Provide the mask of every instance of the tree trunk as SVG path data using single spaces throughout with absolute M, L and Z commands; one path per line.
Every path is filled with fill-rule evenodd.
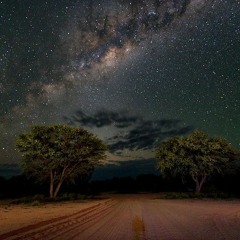
M 200 193 L 201 189 L 201 187 L 199 181 L 197 179 L 196 184 L 195 193 Z
M 54 182 L 54 179 L 52 170 L 50 170 L 50 185 L 49 194 L 51 200 L 53 197 Z
M 61 186 L 63 182 L 61 179 L 58 183 L 58 184 L 54 192 L 54 196 L 52 197 L 56 198 Z
M 196 176 L 192 176 L 192 177 L 196 184 L 195 193 L 200 193 L 204 182 L 206 181 L 206 178 L 207 176 L 200 177 L 200 179 L 198 176 L 194 177 Z
M 71 173 L 75 168 L 78 165 L 76 164 L 73 168 L 68 171 L 68 173 L 65 171 L 69 170 L 69 165 L 65 166 L 62 170 L 61 177 L 60 175 L 60 180 L 58 182 L 56 182 L 57 172 L 54 170 L 50 170 L 50 187 L 49 192 L 51 200 L 52 199 L 56 198 L 61 186 L 63 182 L 66 178 L 67 175 L 71 174 Z M 54 186 L 55 184 L 56 188 L 54 190 Z M 55 182 L 58 185 L 56 186 Z
M 66 175 L 65 177 L 66 173 L 66 171 L 69 167 L 69 166 L 68 164 L 62 171 L 60 179 L 57 185 L 55 190 L 54 191 L 53 197 L 56 198 L 62 184 L 65 179 Z

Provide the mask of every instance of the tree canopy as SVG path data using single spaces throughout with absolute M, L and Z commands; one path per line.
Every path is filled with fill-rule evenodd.
M 217 137 L 218 138 L 211 138 L 205 133 L 196 129 L 191 135 L 187 136 L 180 136 L 174 137 L 162 143 L 156 152 L 157 163 L 157 167 L 163 175 L 167 175 L 178 176 L 184 177 L 191 176 L 193 180 L 196 184 L 196 192 L 200 192 L 203 185 L 206 181 L 208 177 L 216 173 L 222 173 L 225 168 L 226 168 L 230 161 L 237 158 L 237 153 L 232 147 L 225 139 Z
M 50 181 L 50 191 L 49 189 L 50 198 L 54 198 L 56 197 L 63 182 L 69 180 L 74 180 L 74 178 L 80 175 L 84 175 L 91 174 L 93 171 L 95 166 L 99 164 L 106 157 L 105 153 L 107 149 L 105 144 L 91 133 L 83 129 L 64 125 L 53 125 L 51 126 L 32 126 L 30 132 L 20 134 L 17 140 L 16 146 L 22 153 L 22 165 L 24 172 L 29 175 L 34 176 L 37 180 L 46 181 L 46 180 Z

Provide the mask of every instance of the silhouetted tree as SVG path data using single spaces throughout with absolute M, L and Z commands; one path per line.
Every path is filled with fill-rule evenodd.
M 87 131 L 80 128 L 71 127 L 63 125 L 54 125 L 52 126 L 33 126 L 30 132 L 21 134 L 17 140 L 17 148 L 23 153 L 22 166 L 24 170 L 27 174 L 32 175 L 38 180 L 48 180 L 50 183 L 50 188 L 49 190 L 50 198 L 54 198 L 56 197 L 63 182 L 69 180 L 73 180 L 78 176 L 92 173 L 94 167 L 100 163 L 100 160 L 105 158 L 105 152 L 107 148 L 97 137 Z
M 216 173 L 222 173 L 224 169 L 228 166 L 230 161 L 237 158 L 237 153 L 232 147 L 225 139 L 221 138 L 209 138 L 207 134 L 201 131 L 197 130 L 190 135 L 183 137 L 175 137 L 171 138 L 165 142 L 163 142 L 157 150 L 156 155 L 157 161 L 158 159 L 157 167 L 163 175 L 171 175 L 185 177 L 190 176 L 194 181 L 196 185 L 196 191 L 198 194 L 201 190 L 203 185 L 206 181 L 208 177 Z

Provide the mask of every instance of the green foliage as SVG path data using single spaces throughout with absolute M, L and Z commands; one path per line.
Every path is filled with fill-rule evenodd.
M 37 200 L 36 200 L 32 202 L 31 205 L 32 206 L 41 206 L 41 202 L 40 202 Z
M 191 195 L 187 194 L 189 193 L 179 192 L 180 193 L 176 192 L 170 192 L 163 195 L 164 200 L 165 199 L 180 199 L 191 198 Z
M 208 135 L 201 131 L 197 130 L 190 135 L 183 137 L 174 137 L 165 142 L 163 142 L 157 150 L 156 155 L 157 161 L 157 167 L 160 171 L 163 176 L 170 175 L 184 177 L 191 176 L 196 183 L 196 191 L 200 191 L 203 183 L 205 182 L 208 177 L 216 173 L 222 173 L 224 169 L 228 166 L 231 160 L 236 159 L 237 154 L 231 146 L 225 139 L 221 138 L 209 138 Z
M 162 197 L 162 198 L 167 199 L 202 199 L 206 198 L 215 199 L 231 199 L 234 197 L 230 194 L 221 192 L 205 193 L 199 193 L 181 192 L 168 192 L 170 193 L 165 193 Z
M 86 200 L 87 198 L 87 196 L 85 195 L 74 193 L 64 193 L 64 194 L 60 196 L 55 200 L 60 201 L 69 201 L 82 200 Z
M 96 165 L 100 164 L 100 161 L 106 157 L 105 152 L 108 148 L 97 137 L 85 130 L 80 128 L 65 126 L 67 125 L 54 125 L 52 126 L 33 126 L 30 132 L 21 134 L 18 138 L 16 146 L 22 153 L 22 167 L 25 173 L 30 176 L 34 176 L 37 180 L 42 181 L 50 180 L 50 197 L 56 197 L 59 189 L 63 181 L 73 181 L 78 176 L 86 176 L 92 173 Z
M 40 205 L 40 204 L 45 202 L 45 199 L 43 195 L 35 195 L 33 196 L 28 196 L 16 199 L 11 200 L 10 203 L 11 204 L 29 204 L 33 206 L 33 205 L 35 206 Z
M 44 195 L 40 195 L 40 194 L 32 196 L 28 196 L 11 200 L 9 203 L 10 205 L 13 204 L 17 205 L 22 204 L 24 204 L 34 206 L 40 206 L 44 204 L 53 202 L 70 201 L 76 201 L 76 200 L 80 201 L 92 198 L 90 197 L 85 195 L 74 193 L 65 193 L 54 199 L 44 197 Z

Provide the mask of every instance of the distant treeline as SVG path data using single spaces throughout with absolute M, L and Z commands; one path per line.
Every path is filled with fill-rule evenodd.
M 74 193 L 88 195 L 97 195 L 104 192 L 125 193 L 152 192 L 194 192 L 194 184 L 189 181 L 182 182 L 182 180 L 178 178 L 165 178 L 152 174 L 145 175 L 139 175 L 135 178 L 131 177 L 114 178 L 106 180 L 102 180 L 89 182 L 89 179 L 76 179 L 74 184 L 72 183 L 65 183 L 62 188 L 60 194 L 67 193 Z M 18 198 L 28 196 L 32 196 L 38 194 L 42 194 L 48 197 L 48 185 L 45 183 L 37 183 L 23 175 L 20 175 L 7 179 L 0 177 L 0 195 L 1 199 L 12 198 Z M 229 174 L 222 176 L 218 176 L 212 177 L 208 183 L 204 187 L 203 192 L 221 192 L 229 194 L 233 196 L 240 196 L 240 189 L 236 183 L 240 182 L 240 174 Z

